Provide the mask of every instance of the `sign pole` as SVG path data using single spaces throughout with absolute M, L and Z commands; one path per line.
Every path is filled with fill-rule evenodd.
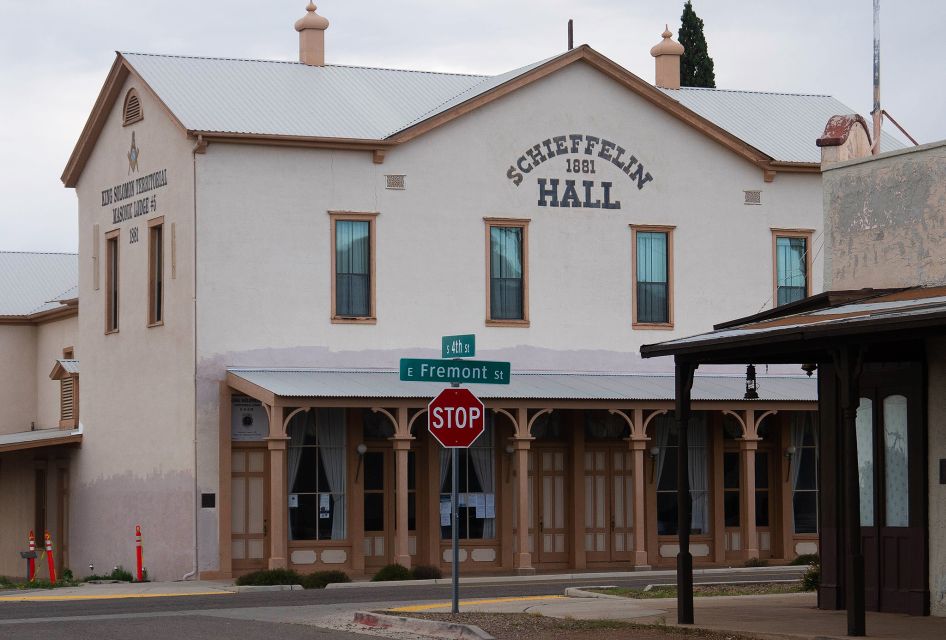
M 452 613 L 459 613 L 459 536 L 458 491 L 459 476 L 458 469 L 458 448 L 451 448 L 452 465 L 452 491 L 451 500 L 452 522 Z

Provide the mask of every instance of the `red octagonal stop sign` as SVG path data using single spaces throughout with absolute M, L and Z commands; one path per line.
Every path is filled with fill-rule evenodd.
M 446 388 L 428 404 L 428 427 L 431 434 L 446 448 L 468 448 L 485 431 L 485 406 L 472 392 L 464 388 Z

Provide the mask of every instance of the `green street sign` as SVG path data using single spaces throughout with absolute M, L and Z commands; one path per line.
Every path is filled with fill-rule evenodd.
M 462 360 L 424 359 L 404 359 L 400 360 L 400 381 L 490 384 L 510 384 L 510 362 Z
M 465 334 L 463 335 L 451 335 L 442 337 L 442 358 L 456 358 L 471 357 L 475 356 L 475 334 Z

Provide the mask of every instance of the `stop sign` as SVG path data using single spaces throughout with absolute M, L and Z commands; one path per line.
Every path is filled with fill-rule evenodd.
M 446 388 L 428 404 L 428 428 L 433 437 L 446 448 L 468 448 L 485 431 L 485 406 L 472 392 L 464 388 Z

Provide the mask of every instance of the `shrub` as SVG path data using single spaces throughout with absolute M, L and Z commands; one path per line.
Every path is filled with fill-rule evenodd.
M 793 559 L 789 564 L 792 565 L 799 566 L 815 564 L 819 563 L 820 559 L 818 554 L 802 554 Z
M 61 577 L 62 581 L 67 582 L 75 582 L 74 578 L 73 573 L 69 568 L 65 568 L 62 570 Z M 0 578 L 0 581 L 2 581 L 2 578 Z
M 399 564 L 390 564 L 381 568 L 371 579 L 371 581 L 391 581 L 408 580 L 412 579 L 411 571 Z
M 15 583 L 11 579 L 6 576 L 0 575 L 0 587 L 7 588 L 15 587 Z
M 242 586 L 261 586 L 302 584 L 302 577 L 297 572 L 287 569 L 270 569 L 268 570 L 262 570 L 243 575 L 236 580 L 236 584 Z
M 109 574 L 103 575 L 92 574 L 83 578 L 83 582 L 96 581 L 108 581 L 106 580 L 129 582 L 134 582 L 134 578 L 130 572 L 126 570 L 120 565 L 117 565 Z
M 757 558 L 748 558 L 744 564 L 745 567 L 763 567 L 768 566 L 768 562 L 765 560 Z
M 411 569 L 411 577 L 416 580 L 433 579 L 438 579 L 442 578 L 442 572 L 438 567 L 427 565 L 419 565 Z
M 344 583 L 351 582 L 350 576 L 341 571 L 333 570 L 331 571 L 320 571 L 308 574 L 302 575 L 300 584 L 306 589 L 323 589 L 327 584 L 336 583 Z
M 814 591 L 819 587 L 820 581 L 820 564 L 814 562 L 810 564 L 808 569 L 802 578 L 802 585 L 805 591 Z

